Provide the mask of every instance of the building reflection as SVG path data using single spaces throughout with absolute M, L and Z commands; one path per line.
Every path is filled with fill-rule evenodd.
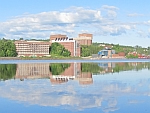
M 91 84 L 93 83 L 92 74 L 91 72 L 82 72 L 81 69 L 81 63 L 58 63 L 54 64 L 44 63 L 24 63 L 22 64 L 17 64 L 16 75 L 15 74 L 15 79 L 20 79 L 22 82 L 25 79 L 35 79 L 46 78 L 50 78 L 51 85 L 52 84 L 58 84 L 68 82 L 70 80 L 76 80 L 80 82 L 78 83 L 82 85 L 87 84 Z M 61 70 L 64 69 L 63 71 L 59 73 L 59 70 Z M 51 67 L 56 67 L 55 69 Z M 63 67 L 65 67 L 66 66 L 65 70 Z M 68 67 L 65 65 L 69 65 Z
M 148 68 L 149 70 L 150 63 L 134 62 L 128 62 L 130 63 L 125 62 L 121 62 L 117 63 L 113 62 L 108 62 L 104 63 L 50 63 L 52 64 L 46 63 L 29 63 L 17 64 L 15 79 L 20 79 L 21 81 L 25 79 L 37 79 L 46 78 L 50 79 L 51 84 L 56 84 L 65 83 L 69 81 L 70 80 L 75 80 L 79 82 L 79 84 L 84 85 L 86 85 L 93 84 L 93 80 L 92 75 L 98 75 L 103 74 L 112 73 L 129 70 L 140 70 L 144 68 Z
M 45 78 L 49 77 L 49 72 L 50 74 L 49 69 L 49 63 L 26 63 L 22 64 L 17 64 L 16 74 L 15 78 L 18 79 L 22 80 L 25 79 L 32 79 Z
M 1 92 L 0 96 L 3 97 L 8 98 L 13 101 L 26 102 L 30 105 L 48 106 L 58 108 L 59 106 L 64 109 L 68 109 L 76 112 L 77 110 L 82 111 L 80 110 L 95 109 L 100 108 L 102 112 L 108 113 L 110 112 L 114 112 L 121 109 L 126 105 L 128 106 L 132 104 L 137 104 L 139 109 L 143 102 L 147 103 L 149 101 L 150 89 L 149 91 L 150 82 L 149 71 L 147 71 L 150 67 L 150 63 L 138 62 L 129 62 L 109 63 L 52 63 L 51 64 L 47 63 L 33 63 L 27 64 L 29 63 L 10 65 L 0 65 L 0 72 L 6 73 L 5 75 L 8 75 L 8 72 L 12 73 L 13 68 L 16 72 L 15 78 L 20 80 L 29 79 L 40 79 L 47 78 L 48 80 L 39 80 L 19 82 L 15 82 L 11 80 L 1 84 L 0 90 Z M 79 85 L 86 85 L 93 84 L 92 86 L 80 87 L 74 83 L 71 83 L 67 85 L 60 85 L 49 85 L 49 79 L 52 84 L 57 84 L 66 83 L 72 80 L 78 81 Z M 121 74 L 113 74 L 114 78 L 108 73 L 112 73 L 119 72 L 127 70 L 134 70 L 133 72 Z M 137 74 L 135 71 L 145 69 Z M 108 76 L 99 76 L 103 74 L 109 74 Z M 99 77 L 93 77 L 98 76 Z M 145 106 L 145 104 L 142 105 Z

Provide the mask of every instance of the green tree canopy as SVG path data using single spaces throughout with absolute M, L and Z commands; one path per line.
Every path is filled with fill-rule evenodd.
M 91 56 L 93 54 L 97 54 L 101 49 L 102 51 L 103 47 L 101 47 L 96 44 L 92 44 L 92 45 L 87 46 L 89 45 L 82 45 L 81 48 L 81 56 L 84 57 Z
M 0 57 L 13 57 L 17 56 L 16 49 L 14 42 L 11 40 L 2 39 L 1 41 L 0 39 Z
M 50 54 L 53 56 L 60 56 L 69 57 L 71 54 L 71 52 L 66 49 L 65 48 L 64 46 L 60 44 L 55 42 L 54 44 L 53 42 L 50 48 Z

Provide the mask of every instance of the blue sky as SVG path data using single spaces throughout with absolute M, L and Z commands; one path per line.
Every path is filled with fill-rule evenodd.
M 0 0 L 0 38 L 14 39 L 18 39 L 21 37 L 25 39 L 30 38 L 44 39 L 48 39 L 51 34 L 67 34 L 71 38 L 77 37 L 79 33 L 85 33 L 85 32 L 93 34 L 93 42 L 101 42 L 118 44 L 123 45 L 130 45 L 132 46 L 139 45 L 143 47 L 147 47 L 150 46 L 150 6 L 149 8 L 150 0 L 126 0 L 124 1 L 116 0 L 62 0 L 64 1 L 58 0 Z

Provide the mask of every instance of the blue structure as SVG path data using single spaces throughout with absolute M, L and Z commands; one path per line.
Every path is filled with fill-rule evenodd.
M 108 56 L 108 50 L 102 50 L 98 52 L 98 55 L 101 56 Z
M 112 57 L 112 54 L 115 54 L 115 50 L 107 49 L 103 49 L 105 50 L 102 50 L 98 52 L 98 56 L 103 57 L 101 56 Z

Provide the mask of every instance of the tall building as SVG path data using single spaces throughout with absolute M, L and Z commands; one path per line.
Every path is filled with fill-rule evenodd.
M 83 34 L 79 34 L 77 38 L 72 38 L 75 40 L 81 45 L 91 45 L 92 43 L 93 35 L 92 34 L 84 33 Z
M 57 34 L 59 35 L 51 35 L 50 38 L 50 46 L 51 44 L 51 43 L 55 43 L 56 42 L 64 46 L 65 48 L 66 49 L 71 52 L 71 56 L 74 57 L 75 56 L 80 57 L 80 51 L 81 53 L 80 48 L 80 46 L 77 42 L 76 40 L 70 39 L 65 35 Z
M 68 38 L 66 35 L 58 34 L 54 35 L 50 35 L 50 41 L 60 39 L 64 39 Z
M 45 56 L 49 55 L 49 42 L 35 41 L 30 41 L 18 40 L 20 41 L 15 41 L 16 50 L 18 54 L 18 57 L 23 56 Z

